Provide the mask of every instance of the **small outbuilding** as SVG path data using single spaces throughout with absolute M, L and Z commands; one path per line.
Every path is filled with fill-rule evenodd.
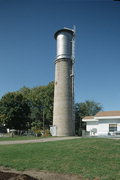
M 88 131 L 90 135 L 90 136 L 94 136 L 94 135 L 98 136 L 115 135 L 120 135 L 120 111 L 103 111 L 105 112 L 100 112 L 98 113 L 94 116 L 87 116 L 82 119 L 83 122 L 86 122 L 86 131 Z

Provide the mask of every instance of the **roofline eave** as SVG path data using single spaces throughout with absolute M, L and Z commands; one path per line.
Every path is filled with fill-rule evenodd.
M 120 116 L 104 116 L 100 117 L 94 117 L 95 120 L 106 119 L 120 119 Z

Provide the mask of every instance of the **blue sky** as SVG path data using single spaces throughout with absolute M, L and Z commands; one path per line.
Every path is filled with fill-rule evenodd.
M 2 97 L 5 93 L 18 90 L 24 86 L 30 87 L 30 88 L 41 85 L 45 85 L 54 80 L 54 62 L 56 54 L 56 43 L 54 39 L 54 33 L 58 30 L 64 27 L 73 28 L 73 25 L 76 25 L 77 32 L 76 37 L 76 45 L 75 52 L 76 56 L 75 71 L 75 102 L 83 102 L 86 100 L 94 100 L 101 103 L 106 111 L 109 110 L 120 110 L 120 80 L 119 82 L 120 74 L 120 2 L 109 0 L 96 0 L 92 1 L 88 0 L 0 0 L 0 97 Z

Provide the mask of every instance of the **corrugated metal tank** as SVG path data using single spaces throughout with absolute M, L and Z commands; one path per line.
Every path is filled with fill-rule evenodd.
M 55 33 L 55 37 L 57 41 L 57 59 L 63 58 L 67 58 L 71 59 L 72 57 L 72 43 L 73 35 L 73 31 L 66 29 L 65 28 L 63 32 L 63 30 L 58 31 Z
M 73 83 L 72 68 L 73 64 L 72 53 L 72 42 L 74 35 L 74 34 L 73 30 L 67 29 L 61 29 L 55 33 L 55 38 L 57 41 L 57 57 L 55 63 L 55 80 L 54 97 L 54 101 L 53 120 L 53 126 L 56 126 L 56 130 L 57 136 L 71 136 L 75 134 L 74 120 L 73 117 L 73 86 L 72 88 Z

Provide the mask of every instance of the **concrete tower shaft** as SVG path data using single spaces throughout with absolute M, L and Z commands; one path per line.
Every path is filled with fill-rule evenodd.
M 53 120 L 53 126 L 56 126 L 56 135 L 59 136 L 71 136 L 75 134 L 74 120 L 73 116 L 74 118 L 73 112 L 74 114 L 73 107 L 73 93 L 74 95 L 73 88 L 73 77 L 73 57 L 72 52 L 73 45 L 74 31 L 70 29 L 65 28 L 60 30 L 55 33 L 55 38 L 57 41 L 57 57 L 55 63 L 55 78 L 54 97 L 54 101 Z

